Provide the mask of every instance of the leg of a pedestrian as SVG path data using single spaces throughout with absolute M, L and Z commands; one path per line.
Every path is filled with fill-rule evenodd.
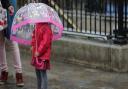
M 11 53 L 12 51 L 13 57 L 14 67 L 16 71 L 16 76 L 15 74 L 16 78 L 16 85 L 21 87 L 24 86 L 23 78 L 22 71 L 22 66 L 20 57 L 20 53 L 19 48 L 17 42 L 12 41 L 8 41 L 8 43 L 10 47 Z
M 19 48 L 17 42 L 11 41 L 7 42 L 10 44 L 10 48 L 13 55 L 14 65 L 14 67 L 17 73 L 22 73 L 22 66 L 21 61 Z
M 8 71 L 7 73 L 8 69 L 6 58 L 5 45 L 5 39 L 3 35 L 3 33 L 1 30 L 0 35 L 0 67 L 1 71 L 0 80 L 0 84 L 3 84 L 7 81 L 8 77 Z
M 41 82 L 42 80 L 41 85 L 41 89 L 47 89 L 48 87 L 48 85 L 47 74 L 46 70 L 41 70 Z
M 41 78 L 41 71 L 36 69 L 35 68 L 37 79 L 37 89 L 41 89 L 41 81 L 42 83 Z

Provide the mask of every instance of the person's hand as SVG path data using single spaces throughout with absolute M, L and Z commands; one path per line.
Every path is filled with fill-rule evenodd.
M 39 55 L 39 53 L 37 52 L 35 52 L 35 57 L 38 57 Z
M 13 6 L 9 6 L 8 11 L 9 9 L 9 14 L 12 15 L 14 14 L 14 7 Z
M 34 50 L 33 49 L 33 45 L 31 48 L 30 46 L 30 51 Z

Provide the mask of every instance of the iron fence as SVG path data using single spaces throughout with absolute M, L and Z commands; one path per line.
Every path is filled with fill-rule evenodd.
M 127 38 L 127 31 L 128 23 L 127 25 L 128 9 L 128 1 L 126 0 L 46 0 L 48 4 L 54 8 L 59 14 L 62 20 L 64 27 L 65 27 L 64 32 L 65 32 L 73 34 L 77 34 L 93 36 L 98 36 L 111 38 L 115 37 L 114 38 L 123 36 L 123 37 Z M 36 0 L 39 1 L 45 1 L 43 0 Z M 117 36 L 118 35 L 120 36 Z

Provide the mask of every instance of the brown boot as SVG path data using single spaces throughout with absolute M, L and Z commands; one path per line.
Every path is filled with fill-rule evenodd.
M 19 87 L 23 87 L 24 85 L 22 73 L 16 73 L 16 85 Z
M 8 72 L 4 71 L 1 71 L 0 81 L 0 85 L 5 84 L 7 82 L 8 76 Z

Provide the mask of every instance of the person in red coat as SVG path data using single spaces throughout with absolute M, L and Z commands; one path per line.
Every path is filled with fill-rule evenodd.
M 33 31 L 32 38 L 31 47 L 32 45 L 32 64 L 35 68 L 37 77 L 37 81 L 38 89 L 47 89 L 47 72 L 46 74 L 47 69 L 50 69 L 50 59 L 51 51 L 52 39 L 52 35 L 53 37 L 52 31 L 49 24 L 47 23 L 37 23 L 35 26 L 35 30 Z

